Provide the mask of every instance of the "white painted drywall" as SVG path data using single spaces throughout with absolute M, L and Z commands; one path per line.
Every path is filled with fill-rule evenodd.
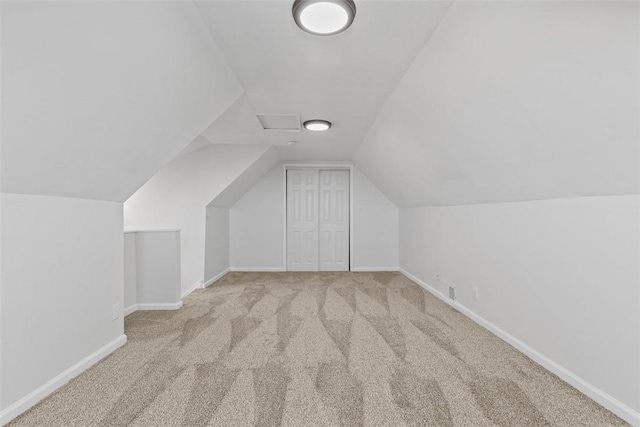
M 123 234 L 122 203 L 42 196 L 7 194 L 1 194 L 1 292 L 1 337 L 0 374 L 2 378 L 0 389 L 0 406 L 3 410 L 99 349 L 121 336 L 123 332 L 122 308 L 123 304 Z M 112 320 L 112 307 L 118 303 L 120 314 L 116 320 Z
M 282 159 L 301 161 L 350 161 L 357 148 L 380 109 L 419 51 L 435 30 L 452 1 L 357 1 L 358 17 L 352 30 L 336 37 L 315 38 L 301 33 L 291 18 L 291 0 L 281 1 L 198 1 L 197 5 L 215 40 L 246 91 L 247 99 L 234 107 L 227 119 L 204 132 L 207 138 L 235 143 L 270 143 L 275 145 Z M 316 117 L 325 117 L 335 121 L 330 133 L 270 131 L 264 133 L 254 115 L 264 113 L 297 113 L 305 120 Z M 291 138 L 305 143 L 285 145 Z
M 180 269 L 181 265 L 180 248 L 180 231 L 145 231 L 126 234 L 136 234 L 136 300 L 137 304 L 178 304 L 181 300 L 181 278 Z
M 284 269 L 283 258 L 283 242 L 284 230 L 283 225 L 284 211 L 283 166 L 278 164 L 259 180 L 229 211 L 230 243 L 230 260 L 231 268 L 248 269 L 263 269 L 267 270 Z
M 353 161 L 401 209 L 400 220 L 400 268 L 444 292 L 444 284 L 436 279 L 436 271 L 458 288 L 459 300 L 464 306 L 636 412 L 640 423 L 640 331 L 638 203 L 640 167 L 639 24 L 638 2 L 454 2 L 430 41 L 426 44 L 378 116 Z M 480 300 L 471 299 L 473 285 L 478 287 Z M 618 404 L 618 414 L 627 411 Z
M 640 291 L 639 287 L 640 233 L 640 195 L 599 197 L 445 207 L 402 208 L 400 216 L 400 264 L 403 269 L 446 294 L 445 282 L 456 286 L 458 302 L 573 373 L 636 411 L 640 410 L 640 365 Z M 479 300 L 473 298 L 473 286 L 478 288 Z
M 354 175 L 353 180 L 354 189 L 353 198 L 354 207 L 353 211 L 354 245 L 352 268 L 365 270 L 376 269 L 393 270 L 399 267 L 399 210 L 358 168 L 354 167 L 352 171 Z
M 434 35 L 422 50 L 380 113 L 354 159 L 354 163 L 398 206 L 452 205 L 598 195 L 634 194 L 639 192 L 639 84 L 639 2 L 616 2 L 462 1 L 453 3 Z
M 193 2 L 65 2 L 2 2 L 1 30 L 2 42 L 2 192 L 55 195 L 104 200 L 124 201 L 204 130 L 242 94 L 243 90 L 211 36 Z
M 283 249 L 284 227 L 284 190 L 283 167 L 280 163 L 268 173 L 230 209 L 230 260 L 232 269 L 263 269 L 267 270 L 284 269 Z M 352 269 L 398 269 L 398 208 L 374 186 L 368 178 L 354 167 L 354 186 L 353 190 L 354 212 L 354 257 Z
M 204 280 L 205 284 L 217 277 L 229 269 L 230 265 L 229 232 L 229 208 L 221 208 L 207 207 L 205 247 L 205 271 Z
M 137 301 L 136 295 L 137 291 L 137 273 L 136 268 L 137 264 L 136 259 L 136 233 L 125 233 L 124 238 L 124 310 L 127 311 L 135 310 L 135 305 Z
M 176 229 L 181 231 L 181 293 L 187 292 L 204 281 L 205 263 L 206 206 L 248 168 L 270 149 L 266 146 L 244 145 L 217 145 L 210 145 L 178 157 L 154 176 L 131 197 L 124 203 L 124 223 L 125 231 Z
M 229 208 L 233 205 L 269 171 L 280 161 L 276 150 L 272 148 L 268 150 L 246 169 L 231 183 L 211 201 L 208 206 L 215 207 Z

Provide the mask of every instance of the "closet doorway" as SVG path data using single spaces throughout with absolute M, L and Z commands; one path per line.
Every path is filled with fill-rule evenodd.
M 349 271 L 350 259 L 350 169 L 298 168 L 287 168 L 286 173 L 286 258 L 288 271 Z

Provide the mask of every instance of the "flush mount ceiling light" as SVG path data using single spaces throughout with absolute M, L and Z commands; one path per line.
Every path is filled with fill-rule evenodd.
M 304 122 L 303 125 L 305 129 L 312 131 L 325 131 L 331 128 L 331 122 L 324 120 L 319 120 L 315 119 L 317 120 L 309 120 Z
M 309 33 L 316 35 L 333 35 L 341 32 L 345 30 L 350 26 L 354 19 L 356 11 L 354 0 L 295 0 L 293 6 L 292 12 L 296 23 L 300 28 Z

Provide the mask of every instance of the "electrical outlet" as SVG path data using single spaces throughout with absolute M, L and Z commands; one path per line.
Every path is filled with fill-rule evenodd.
M 479 291 L 477 286 L 474 286 L 473 289 L 473 295 L 475 300 L 478 300 L 479 298 Z
M 120 316 L 120 308 L 119 303 L 117 303 L 113 305 L 112 310 L 112 320 L 117 320 Z
M 450 285 L 448 285 L 448 293 L 449 299 L 454 300 L 456 300 L 457 296 L 456 289 L 454 286 Z
M 436 272 L 436 279 L 439 281 L 441 277 L 441 273 L 439 272 L 440 271 Z

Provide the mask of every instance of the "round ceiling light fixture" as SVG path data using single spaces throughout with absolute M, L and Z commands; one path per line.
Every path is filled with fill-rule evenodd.
M 305 129 L 312 131 L 325 131 L 331 128 L 332 125 L 330 121 L 324 120 L 314 119 L 316 120 L 309 120 L 304 122 L 303 125 Z
M 355 4 L 353 0 L 295 0 L 293 6 L 292 12 L 296 23 L 302 30 L 315 35 L 333 35 L 341 32 L 347 29 L 353 22 L 356 12 Z

